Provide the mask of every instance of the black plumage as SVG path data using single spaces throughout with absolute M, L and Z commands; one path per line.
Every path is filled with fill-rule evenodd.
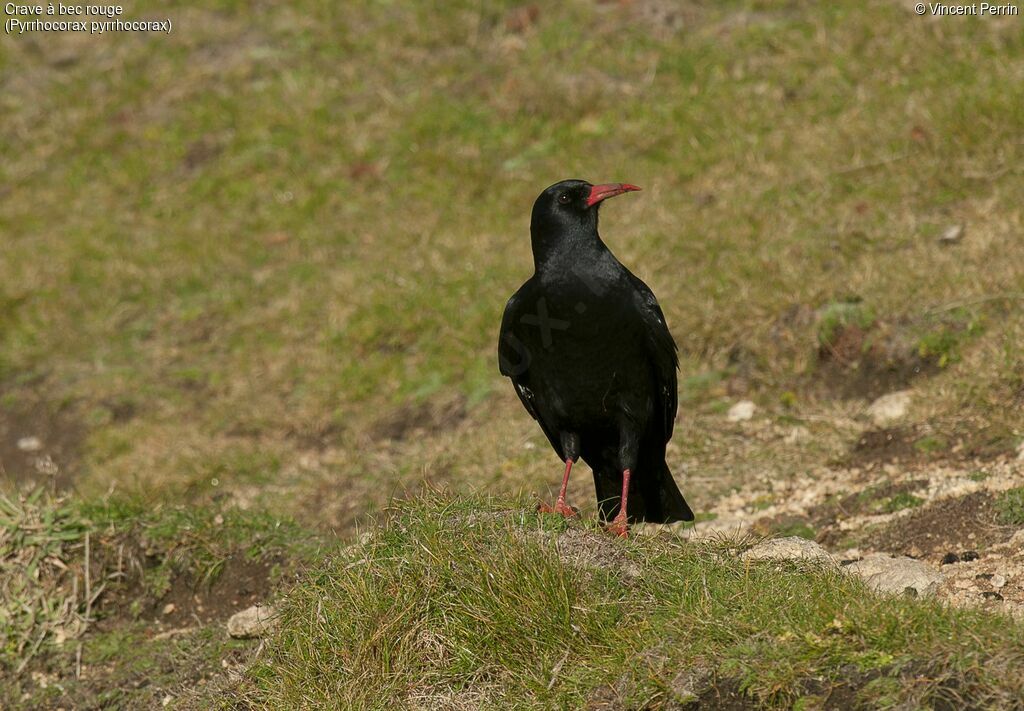
M 592 467 L 601 517 L 624 535 L 627 521 L 667 522 L 694 519 L 665 462 L 665 447 L 672 434 L 677 407 L 677 349 L 654 294 L 645 283 L 623 266 L 602 241 L 597 231 L 599 206 L 604 199 L 639 188 L 624 184 L 593 185 L 581 180 L 566 180 L 549 187 L 536 199 L 530 223 L 535 272 L 507 302 L 499 336 L 499 368 L 510 378 L 523 405 L 537 421 L 567 469 L 556 505 L 545 509 L 573 515 L 563 498 L 571 466 L 581 456 Z M 621 497 L 626 496 L 625 512 L 621 511 Z

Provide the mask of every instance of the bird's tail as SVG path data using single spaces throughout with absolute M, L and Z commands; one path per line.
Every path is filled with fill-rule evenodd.
M 694 520 L 694 514 L 681 493 L 663 457 L 659 456 L 638 463 L 637 470 L 631 477 L 627 516 L 630 522 L 643 521 L 655 523 L 668 523 Z M 616 467 L 601 466 L 594 469 L 596 491 L 602 518 L 610 522 L 618 513 L 620 506 L 622 475 Z
M 666 463 L 662 460 L 648 471 L 648 475 L 639 484 L 644 490 L 644 512 L 638 512 L 638 519 L 655 523 L 669 523 L 677 521 L 694 521 L 694 515 L 678 487 Z M 634 514 L 631 509 L 628 514 Z

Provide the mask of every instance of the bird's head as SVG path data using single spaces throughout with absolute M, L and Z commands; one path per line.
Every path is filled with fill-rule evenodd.
M 594 185 L 582 180 L 565 180 L 552 185 L 542 192 L 535 202 L 532 214 L 531 227 L 534 232 L 555 233 L 577 230 L 581 227 L 596 230 L 598 209 L 604 200 L 626 192 L 641 190 L 636 185 L 617 183 Z

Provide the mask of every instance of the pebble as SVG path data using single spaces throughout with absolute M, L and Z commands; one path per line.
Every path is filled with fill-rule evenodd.
M 727 412 L 727 420 L 730 422 L 738 422 L 751 420 L 756 410 L 756 404 L 748 400 L 743 400 L 733 405 Z
M 889 393 L 878 398 L 867 408 L 866 414 L 876 426 L 883 427 L 901 419 L 906 415 L 912 400 L 912 393 L 908 390 Z
M 948 227 L 938 239 L 939 243 L 945 245 L 950 245 L 958 242 L 963 238 L 964 229 L 963 225 L 956 224 Z
M 232 638 L 245 639 L 262 637 L 273 628 L 277 621 L 277 611 L 270 605 L 255 605 L 232 615 L 227 624 L 227 631 Z
M 745 560 L 813 560 L 823 562 L 835 566 L 837 561 L 822 547 L 814 541 L 794 536 L 765 540 L 742 553 L 740 557 Z
M 924 563 L 905 556 L 892 557 L 885 553 L 874 553 L 857 562 L 846 567 L 848 571 L 863 578 L 869 587 L 880 593 L 911 594 L 918 596 L 930 596 L 936 592 L 943 576 Z
M 18 438 L 17 445 L 18 449 L 23 452 L 36 452 L 42 449 L 42 441 L 37 437 L 33 436 Z

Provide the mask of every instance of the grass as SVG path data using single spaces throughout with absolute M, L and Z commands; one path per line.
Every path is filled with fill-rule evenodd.
M 875 323 L 876 317 L 870 308 L 859 302 L 835 302 L 826 305 L 822 310 L 819 317 L 818 334 L 818 344 L 828 348 L 834 345 L 838 337 L 844 328 L 854 326 L 864 331 L 870 329 Z
M 425 480 L 458 489 L 499 486 L 508 493 L 548 486 L 550 462 L 542 446 L 524 454 L 523 441 L 543 444 L 495 369 L 493 332 L 505 300 L 531 270 L 526 216 L 536 193 L 567 175 L 636 181 L 646 192 L 607 207 L 602 223 L 605 240 L 656 290 L 681 349 L 683 397 L 693 413 L 738 391 L 784 405 L 797 417 L 844 414 L 814 387 L 818 343 L 849 317 L 856 323 L 986 323 L 978 335 L 917 334 L 921 351 L 948 366 L 933 382 L 918 381 L 923 414 L 954 423 L 999 419 L 1015 427 L 1024 326 L 1018 306 L 1024 256 L 1018 235 L 1024 201 L 1015 63 L 1024 50 L 1014 21 L 931 22 L 888 2 L 823 7 L 785 6 L 746 1 L 683 7 L 685 31 L 673 31 L 645 1 L 621 8 L 574 1 L 547 8 L 523 27 L 505 22 L 515 3 L 455 3 L 442 17 L 411 3 L 372 3 L 338 12 L 310 4 L 252 7 L 231 3 L 175 10 L 179 31 L 154 43 L 123 35 L 84 45 L 69 35 L 11 40 L 0 51 L 10 129 L 2 138 L 0 226 L 6 241 L 0 268 L 0 391 L 20 408 L 60 412 L 81 431 L 69 465 L 84 496 L 99 496 L 113 484 L 139 498 L 207 503 L 222 496 L 342 530 Z M 411 407 L 428 414 L 454 401 L 463 404 L 460 429 L 445 425 L 391 448 L 376 435 L 382 422 Z M 699 422 L 682 434 L 675 464 L 700 452 L 714 427 Z M 941 247 L 935 240 L 951 224 L 966 226 L 960 243 Z M 714 468 L 730 449 L 712 441 L 703 458 Z M 139 15 L 166 11 L 148 0 L 133 7 Z M 716 474 L 739 481 L 746 475 L 730 464 Z
M 886 499 L 881 506 L 883 512 L 890 513 L 919 506 L 924 503 L 924 499 L 918 497 L 906 492 L 902 492 Z
M 113 614 L 136 619 L 144 606 L 153 607 L 165 596 L 174 580 L 188 580 L 194 589 L 208 588 L 220 575 L 226 560 L 236 555 L 249 560 L 284 560 L 293 567 L 315 556 L 323 542 L 289 521 L 262 514 L 228 510 L 163 507 L 153 510 L 126 499 L 86 502 L 48 495 L 40 488 L 25 496 L 0 498 L 0 593 L 0 668 L 21 673 L 37 655 L 44 657 L 63 646 L 81 639 L 99 621 Z M 102 636 L 85 641 L 87 660 L 95 645 L 102 645 Z M 102 603 L 112 598 L 119 601 L 120 609 Z
M 1003 524 L 1019 526 L 1024 525 L 1024 487 L 1018 487 L 1003 492 L 998 498 L 995 504 L 997 512 L 998 521 Z
M 213 582 L 231 555 L 318 560 L 317 542 L 350 535 L 394 498 L 414 497 L 424 489 L 544 496 L 560 474 L 542 436 L 496 371 L 495 330 L 505 300 L 531 271 L 527 214 L 541 188 L 567 176 L 636 182 L 646 190 L 603 211 L 603 239 L 656 291 L 680 348 L 680 417 L 667 456 L 695 509 L 710 512 L 723 495 L 762 479 L 785 484 L 840 459 L 862 431 L 854 418 L 879 387 L 834 388 L 849 373 L 818 367 L 822 349 L 851 324 L 864 330 L 886 373 L 889 343 L 938 368 L 912 368 L 880 389 L 915 389 L 912 417 L 944 435 L 914 445 L 935 457 L 962 441 L 1001 451 L 1019 442 L 1024 381 L 1022 104 L 1017 100 L 1024 43 L 1016 18 L 932 21 L 889 1 L 818 6 L 742 0 L 684 4 L 564 2 L 522 20 L 513 1 L 447 3 L 444 13 L 408 0 L 345 5 L 218 2 L 175 8 L 140 0 L 130 12 L 175 19 L 170 36 L 14 36 L 0 45 L 0 154 L 0 485 L 4 567 L 0 663 L 39 665 L 69 663 L 53 643 L 89 616 L 82 589 L 85 540 L 109 562 L 122 541 L 145 541 L 157 555 L 138 592 L 149 603 L 181 572 Z M 645 573 L 637 585 L 650 614 L 628 607 L 613 577 L 569 571 L 537 540 L 520 554 L 500 529 L 456 534 L 451 543 L 491 545 L 509 557 L 487 563 L 504 587 L 479 612 L 518 634 L 510 616 L 521 613 L 533 626 L 505 650 L 469 637 L 471 614 L 459 606 L 486 581 L 457 581 L 390 528 L 392 550 L 406 555 L 414 589 L 403 590 L 389 559 L 347 585 L 328 564 L 293 593 L 292 615 L 323 599 L 365 601 L 368 615 L 345 620 L 335 606 L 323 629 L 361 641 L 352 656 L 394 700 L 407 688 L 501 699 L 526 688 L 531 703 L 578 701 L 608 681 L 632 700 L 666 692 L 659 654 L 676 664 L 690 634 L 715 668 L 758 699 L 798 701 L 807 674 L 833 675 L 832 663 L 879 651 L 863 691 L 880 699 L 907 695 L 900 634 L 918 636 L 921 663 L 945 670 L 952 653 L 937 636 L 974 617 L 939 610 L 935 635 L 916 628 L 922 608 L 902 602 L 872 630 L 848 580 L 783 572 L 779 585 L 803 606 L 756 632 L 763 610 L 752 591 L 777 584 L 765 571 L 743 572 L 711 551 L 637 541 L 625 548 Z M 302 647 L 303 621 L 294 616 L 294 637 L 277 642 L 283 666 L 254 680 L 253 697 L 270 706 L 278 693 L 298 695 L 307 660 L 359 698 L 358 678 Z M 575 632 L 541 636 L 545 612 L 507 593 L 516 574 L 536 585 L 585 635 L 549 682 Z M 957 668 L 985 693 L 997 665 L 967 641 Z M 758 431 L 722 428 L 723 413 L 739 398 L 759 402 Z M 697 577 L 708 564 L 707 616 L 694 615 L 684 574 Z M 451 583 L 450 630 L 422 595 Z M 120 645 L 90 624 L 83 654 Z M 24 497 L 32 483 L 75 490 L 72 498 Z M 425 640 L 444 660 L 424 659 L 411 640 L 423 629 L 443 636 Z M 590 483 L 575 477 L 569 497 L 592 513 Z M 849 607 L 865 627 L 830 633 Z M 22 435 L 41 439 L 38 459 L 14 446 Z M 626 646 L 613 645 L 612 621 L 626 620 Z M 359 596 L 391 591 L 408 609 Z M 955 245 L 936 242 L 950 225 L 964 226 Z M 131 627 L 121 646 L 134 651 L 141 632 Z M 520 664 L 514 678 L 501 677 L 499 661 Z M 95 663 L 130 666 L 129 653 Z M 431 532 L 427 548 L 442 554 L 444 542 Z M 656 651 L 631 663 L 625 652 Z M 916 505 L 896 496 L 886 506 Z
M 682 672 L 700 670 L 697 696 L 716 684 L 732 684 L 752 702 L 780 708 L 828 694 L 833 685 L 854 683 L 851 702 L 931 705 L 958 693 L 982 707 L 995 707 L 1020 694 L 1019 681 L 997 671 L 1024 652 L 1020 627 L 1002 618 L 918 600 L 877 597 L 842 572 L 795 564 L 747 564 L 734 555 L 743 542 L 685 543 L 671 536 L 615 541 L 557 519 L 521 513 L 522 506 L 513 502 L 438 499 L 402 504 L 370 540 L 315 568 L 286 596 L 281 632 L 268 643 L 269 655 L 248 672 L 247 701 L 258 708 L 301 707 L 401 708 L 437 704 L 453 707 L 578 708 L 600 699 L 625 705 L 659 708 L 679 700 Z M 600 557 L 580 558 L 592 535 L 602 541 Z

